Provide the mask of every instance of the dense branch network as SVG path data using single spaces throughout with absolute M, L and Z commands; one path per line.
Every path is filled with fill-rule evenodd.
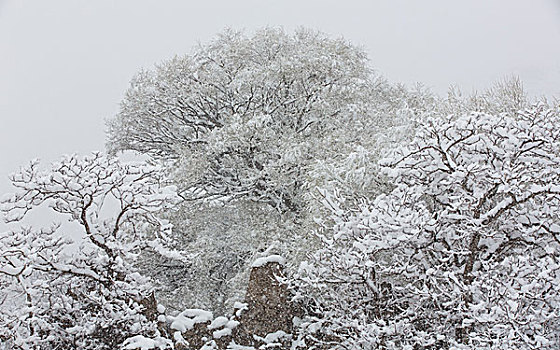
M 198 48 L 193 54 L 174 58 L 149 71 L 143 71 L 134 78 L 119 111 L 109 124 L 109 148 L 114 151 L 134 150 L 160 158 L 180 160 L 182 173 L 180 190 L 185 200 L 231 200 L 245 198 L 266 203 L 281 211 L 299 212 L 303 208 L 297 194 L 301 191 L 303 171 L 312 156 L 320 156 L 321 152 L 332 148 L 336 133 L 343 128 L 347 134 L 368 115 L 368 109 L 375 96 L 374 89 L 376 81 L 366 63 L 366 54 L 342 40 L 330 39 L 317 32 L 302 29 L 291 35 L 277 29 L 260 30 L 250 37 L 237 32 L 226 31 L 209 44 Z
M 97 153 L 84 157 L 70 156 L 53 165 L 49 171 L 41 171 L 37 160 L 11 176 L 11 181 L 18 191 L 3 198 L 1 208 L 7 222 L 19 223 L 35 208 L 46 206 L 71 222 L 39 230 L 25 227 L 0 234 L 0 283 L 6 288 L 0 309 L 0 336 L 15 349 L 41 349 L 64 348 L 87 349 L 115 349 L 127 338 L 135 334 L 158 334 L 155 320 L 147 318 L 142 302 L 154 291 L 150 279 L 139 274 L 133 263 L 148 246 L 172 258 L 187 260 L 180 253 L 167 248 L 170 225 L 158 218 L 158 212 L 166 208 L 171 208 L 178 198 L 172 188 L 165 186 L 162 172 L 158 167 L 142 164 L 125 164 Z
M 554 348 L 559 341 L 560 319 L 557 312 L 560 300 L 558 285 L 560 281 L 560 156 L 560 110 L 541 104 L 512 116 L 475 113 L 457 117 L 427 119 L 421 123 L 412 142 L 381 162 L 387 174 L 396 183 L 393 191 L 351 211 L 340 210 L 333 195 L 325 195 L 325 202 L 332 208 L 334 223 L 334 238 L 325 239 L 326 248 L 319 250 L 311 264 L 303 265 L 297 284 L 318 297 L 310 306 L 320 317 L 314 319 L 334 334 L 350 333 L 350 344 L 367 348 L 373 343 L 382 348 L 442 348 L 467 349 Z

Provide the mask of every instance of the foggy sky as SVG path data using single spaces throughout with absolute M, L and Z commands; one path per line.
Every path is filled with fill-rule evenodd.
M 560 96 L 560 0 L 477 0 L 461 1 L 439 0 L 365 0 L 361 1 L 307 0 L 138 1 L 81 0 L 51 1 L 40 0 L 0 1 L 0 196 L 10 190 L 7 175 L 34 157 L 49 162 L 67 153 L 82 153 L 104 149 L 104 120 L 114 114 L 131 77 L 142 67 L 149 67 L 176 54 L 188 53 L 199 42 L 206 42 L 226 27 L 251 30 L 265 26 L 282 26 L 288 30 L 301 26 L 317 29 L 336 37 L 341 36 L 365 48 L 375 69 L 390 80 L 410 85 L 419 81 L 442 95 L 452 83 L 468 92 L 483 89 L 507 75 L 519 75 L 530 95 Z

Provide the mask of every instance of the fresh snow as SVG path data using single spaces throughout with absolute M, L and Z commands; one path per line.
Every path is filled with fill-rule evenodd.
M 255 260 L 251 266 L 251 267 L 256 268 L 261 267 L 269 263 L 278 263 L 282 265 L 286 264 L 285 263 L 285 258 L 279 255 L 270 255 L 270 256 L 259 258 Z
M 171 324 L 171 328 L 179 331 L 184 332 L 193 328 L 195 324 L 208 322 L 212 320 L 213 316 L 212 312 L 207 311 L 198 309 L 187 309 L 182 312 L 174 318 Z

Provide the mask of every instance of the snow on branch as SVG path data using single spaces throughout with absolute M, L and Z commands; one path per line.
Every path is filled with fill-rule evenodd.
M 137 270 L 134 263 L 147 247 L 173 258 L 187 260 L 187 256 L 170 248 L 169 234 L 172 227 L 160 217 L 161 210 L 172 210 L 178 198 L 173 187 L 166 186 L 163 174 L 157 166 L 138 163 L 123 163 L 98 152 L 84 157 L 72 155 L 52 164 L 50 170 L 41 170 L 38 162 L 34 161 L 10 177 L 17 192 L 3 197 L 0 208 L 7 222 L 18 223 L 37 207 L 47 207 L 57 216 L 68 219 L 71 224 L 57 225 L 44 229 L 25 227 L 0 234 L 0 284 L 7 286 L 0 294 L 0 334 L 15 347 L 23 349 L 69 347 L 84 349 L 96 349 L 102 346 L 119 347 L 127 337 L 138 335 L 157 337 L 157 324 L 150 316 L 144 302 L 153 292 L 152 281 Z
M 410 143 L 394 151 L 391 156 L 381 161 L 383 170 L 395 185 L 393 191 L 343 213 L 333 210 L 333 238 L 306 263 L 302 265 L 294 284 L 299 297 L 316 314 L 303 323 L 303 333 L 317 339 L 317 328 L 326 338 L 344 335 L 343 340 L 351 348 L 371 348 L 373 343 L 382 348 L 393 349 L 434 347 L 448 349 L 554 349 L 560 344 L 560 239 L 560 108 L 539 104 L 513 115 L 476 113 L 445 118 L 428 118 L 418 121 L 419 129 Z

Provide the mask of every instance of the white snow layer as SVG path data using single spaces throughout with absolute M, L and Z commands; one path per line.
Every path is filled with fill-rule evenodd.
M 279 255 L 270 255 L 270 256 L 259 258 L 255 260 L 251 266 L 254 268 L 261 267 L 269 263 L 278 263 L 282 265 L 286 264 L 285 263 L 285 258 Z
M 213 317 L 212 312 L 207 311 L 198 309 L 187 309 L 182 312 L 174 318 L 171 324 L 171 328 L 179 331 L 184 332 L 193 328 L 195 324 L 207 322 L 212 321 Z

